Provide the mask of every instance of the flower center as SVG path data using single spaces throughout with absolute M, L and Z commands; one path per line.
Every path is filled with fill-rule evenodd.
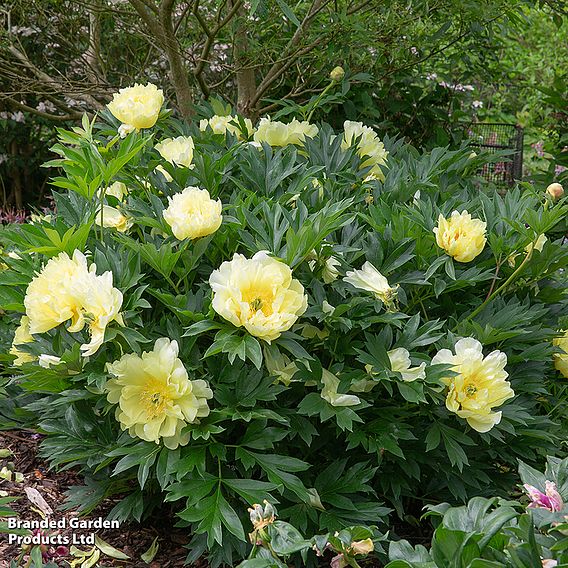
M 243 296 L 243 300 L 248 303 L 251 310 L 254 314 L 260 311 L 266 316 L 272 315 L 273 311 L 272 306 L 274 299 L 273 292 L 269 289 L 259 289 L 259 287 L 254 287 L 254 288 L 244 291 Z
M 150 418 L 155 418 L 163 413 L 170 399 L 169 398 L 166 393 L 157 391 L 156 387 L 152 388 L 151 385 L 149 388 L 143 391 L 140 396 L 140 402 L 146 412 Z
M 475 395 L 476 394 L 478 390 L 476 386 L 472 384 L 468 384 L 465 389 L 466 395 L 467 397 L 471 397 Z

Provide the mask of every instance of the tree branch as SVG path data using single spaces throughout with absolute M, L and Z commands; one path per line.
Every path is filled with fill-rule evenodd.
M 286 71 L 296 58 L 302 55 L 303 49 L 299 51 L 289 57 L 293 58 L 292 63 L 288 62 L 278 62 L 274 63 L 258 87 L 256 93 L 251 102 L 252 106 L 256 105 L 270 86 Z M 303 20 L 283 51 L 284 55 L 299 44 L 314 18 L 329 0 L 324 3 L 324 0 L 313 0 L 311 5 Z M 322 40 L 320 39 L 315 45 L 306 51 L 306 53 L 310 51 Z
M 193 71 L 193 73 L 201 89 L 206 98 L 210 95 L 210 90 L 203 77 L 203 74 L 208 57 L 216 37 L 220 30 L 230 22 L 237 13 L 242 4 L 243 0 L 236 0 L 226 16 L 221 20 L 220 18 L 222 9 L 226 3 L 224 1 L 219 8 L 216 17 L 217 24 L 211 29 L 209 25 L 199 12 L 199 2 L 197 0 L 193 12 L 199 24 L 207 37 L 201 53 L 198 64 Z
M 2 96 L 0 100 L 4 100 L 8 102 L 8 104 L 20 110 L 35 114 L 40 117 L 53 121 L 58 121 L 62 122 L 67 121 L 76 120 L 81 118 L 83 113 L 79 112 L 75 112 L 64 115 L 56 115 L 49 113 L 44 112 L 17 101 L 10 97 L 6 96 Z

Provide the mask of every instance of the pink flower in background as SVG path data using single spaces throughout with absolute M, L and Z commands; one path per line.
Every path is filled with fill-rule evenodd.
M 478 109 L 483 108 L 484 105 L 482 101 L 476 100 L 475 99 L 472 103 L 472 107 L 475 109 Z
M 27 217 L 26 211 L 14 209 L 13 207 L 7 207 L 6 209 L 0 208 L 0 223 L 5 223 L 9 224 L 14 223 L 21 224 L 25 222 Z
M 542 562 L 542 568 L 554 568 L 558 566 L 558 561 L 553 559 L 543 559 Z
M 524 484 L 524 487 L 532 502 L 528 506 L 528 508 L 542 508 L 553 512 L 557 512 L 561 511 L 564 505 L 561 495 L 558 492 L 555 483 L 547 480 L 545 483 L 545 493 L 543 493 L 532 485 Z
M 556 165 L 555 168 L 555 177 L 557 177 L 563 173 L 564 172 L 568 170 L 568 168 L 562 165 Z
M 531 149 L 532 147 L 535 151 L 536 155 L 540 158 L 544 157 L 544 143 L 541 141 L 535 143 L 531 144 Z

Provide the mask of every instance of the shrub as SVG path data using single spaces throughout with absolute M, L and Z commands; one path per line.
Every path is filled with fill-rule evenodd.
M 565 325 L 565 285 L 560 273 L 568 263 L 568 252 L 561 242 L 543 239 L 567 213 L 564 200 L 554 203 L 539 189 L 524 186 L 501 197 L 474 176 L 486 158 L 465 147 L 452 152 L 440 147 L 425 155 L 393 138 L 381 141 L 363 128 L 346 142 L 327 125 L 263 123 L 274 149 L 236 117 L 232 131 L 221 134 L 180 122 L 164 110 L 153 128 L 129 132 L 106 110 L 99 119 L 59 133 L 60 142 L 52 147 L 63 174 L 52 179 L 57 215 L 2 231 L 6 268 L 1 274 L 0 303 L 18 325 L 4 392 L 36 420 L 43 434 L 42 454 L 56 467 L 77 467 L 85 476 L 86 486 L 71 488 L 67 505 L 87 514 L 109 495 L 118 500 L 109 517 L 140 520 L 167 501 L 192 534 L 190 562 L 207 551 L 211 565 L 232 564 L 248 555 L 246 507 L 266 501 L 278 506 L 280 518 L 305 534 L 349 528 L 369 539 L 368 524 L 377 543 L 390 510 L 408 519 L 426 502 L 508 492 L 519 455 L 529 464 L 557 451 L 566 415 L 561 376 L 552 363 L 566 355 L 553 342 Z

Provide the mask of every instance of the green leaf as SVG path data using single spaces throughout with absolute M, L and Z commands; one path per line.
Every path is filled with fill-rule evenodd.
M 288 20 L 295 24 L 296 27 L 299 27 L 301 24 L 299 20 L 290 7 L 284 0 L 275 0 Z
M 305 540 L 299 531 L 295 527 L 288 523 L 278 520 L 267 527 L 267 531 L 270 537 L 270 544 L 275 553 L 279 555 L 288 555 L 303 550 L 311 549 L 311 541 Z
M 95 546 L 105 555 L 115 559 L 122 560 L 127 560 L 131 558 L 124 553 L 109 544 L 96 535 L 95 536 Z
M 150 564 L 156 555 L 158 551 L 159 547 L 159 543 L 158 541 L 159 537 L 157 535 L 154 539 L 151 545 L 146 552 L 141 555 L 141 560 L 148 564 Z

